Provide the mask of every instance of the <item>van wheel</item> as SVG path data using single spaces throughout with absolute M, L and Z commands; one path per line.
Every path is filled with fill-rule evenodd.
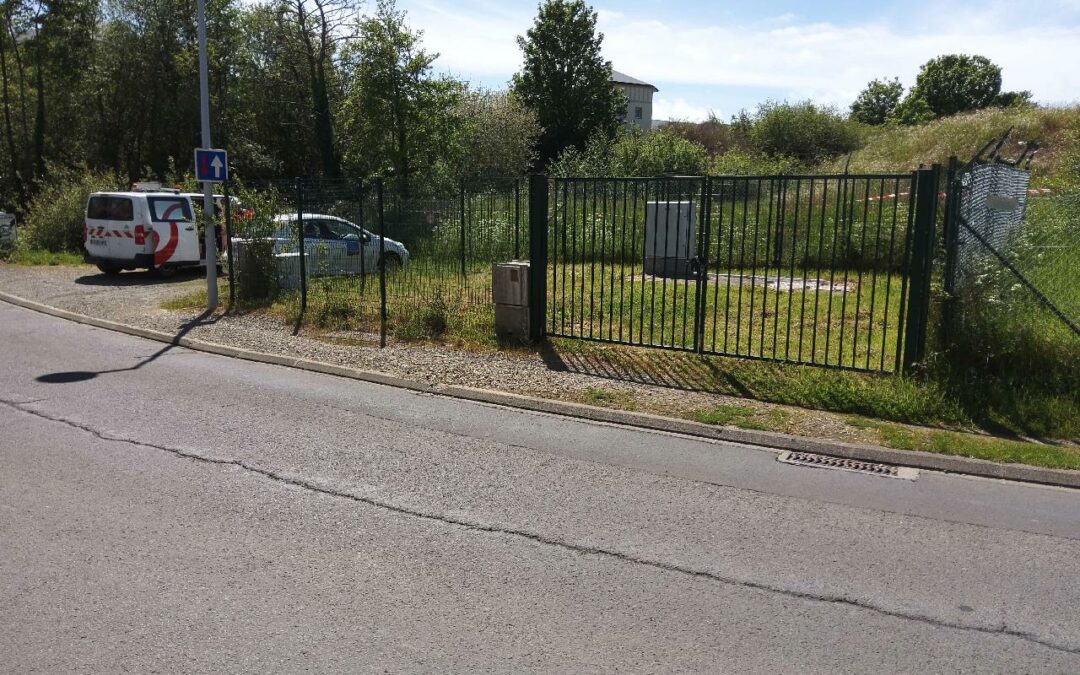
M 109 263 L 97 263 L 96 266 L 101 272 L 107 276 L 117 276 L 122 272 L 122 267 L 118 265 Z
M 157 267 L 150 271 L 156 277 L 161 279 L 165 279 L 172 278 L 176 273 L 176 269 L 171 267 Z

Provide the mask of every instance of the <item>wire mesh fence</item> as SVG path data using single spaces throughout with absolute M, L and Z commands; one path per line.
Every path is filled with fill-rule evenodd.
M 957 196 L 947 231 L 946 289 L 955 300 L 954 312 L 969 313 L 998 307 L 1012 315 L 1014 321 L 1046 323 L 1042 330 L 1069 332 L 1080 338 L 1080 195 L 1076 191 L 1043 195 L 1029 188 L 1029 172 L 1017 167 L 1000 163 L 976 164 L 957 173 L 951 184 Z
M 1074 190 L 1047 194 L 1030 188 L 1027 171 L 1005 163 L 973 163 L 957 171 L 950 183 L 950 210 L 946 223 L 945 310 L 943 323 L 944 347 L 956 372 L 993 376 L 1034 383 L 1046 391 L 1066 393 L 1080 391 L 1080 193 Z
M 387 334 L 408 338 L 434 337 L 453 327 L 493 332 L 493 311 L 491 305 L 491 264 L 519 256 L 528 247 L 527 184 L 520 178 L 464 183 L 448 188 L 405 192 L 378 181 L 284 180 L 232 187 L 238 198 L 230 212 L 231 293 L 239 307 L 246 303 L 267 304 L 290 320 L 301 321 L 334 334 L 386 339 Z

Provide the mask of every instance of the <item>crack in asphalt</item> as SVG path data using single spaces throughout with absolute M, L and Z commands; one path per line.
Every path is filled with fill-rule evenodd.
M 568 542 L 525 530 L 491 525 L 400 505 L 323 486 L 249 463 L 243 460 L 212 457 L 188 450 L 111 435 L 79 422 L 26 407 L 29 403 L 0 399 L 0 403 L 10 409 L 85 432 L 101 440 L 158 450 L 182 458 L 208 464 L 236 467 L 276 482 L 332 497 L 350 500 L 397 514 L 477 532 L 512 536 L 579 554 L 607 558 L 658 570 L 807 601 L 850 606 L 894 618 L 922 623 L 932 626 L 998 636 L 1012 637 L 1060 652 L 1080 655 L 1080 648 L 1056 643 L 1029 632 L 1010 628 L 1005 624 L 993 627 L 961 623 L 919 614 L 890 610 L 865 601 L 840 595 L 810 593 L 722 575 L 607 549 Z

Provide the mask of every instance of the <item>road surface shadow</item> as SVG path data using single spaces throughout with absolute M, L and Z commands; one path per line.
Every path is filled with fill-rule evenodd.
M 179 341 L 196 326 L 214 323 L 217 319 L 210 319 L 212 313 L 209 309 L 181 325 L 180 330 L 172 337 L 172 341 L 156 352 L 130 367 L 93 371 L 63 371 L 44 374 L 35 378 L 36 382 L 51 384 L 64 384 L 85 381 L 96 378 L 100 375 L 122 372 L 135 371 L 151 363 L 179 345 Z
M 73 281 L 78 285 L 95 286 L 129 287 L 179 283 L 186 282 L 204 276 L 205 272 L 202 268 L 183 268 L 170 275 L 164 276 L 152 271 L 132 271 L 113 276 L 106 275 L 102 273 L 82 275 Z

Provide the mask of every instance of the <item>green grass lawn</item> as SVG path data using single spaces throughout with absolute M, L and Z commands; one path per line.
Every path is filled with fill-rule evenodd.
M 903 281 L 899 274 L 846 270 L 830 273 L 812 269 L 714 271 L 705 283 L 703 298 L 695 281 L 647 276 L 640 265 L 562 265 L 549 274 L 548 291 L 549 312 L 547 330 L 554 335 L 587 338 L 660 347 L 691 349 L 695 346 L 695 316 L 703 315 L 701 342 L 705 352 L 872 370 L 893 371 L 900 334 Z
M 67 252 L 54 252 L 41 249 L 28 249 L 20 247 L 16 247 L 3 259 L 13 264 L 27 266 L 34 266 L 85 265 L 82 254 Z

